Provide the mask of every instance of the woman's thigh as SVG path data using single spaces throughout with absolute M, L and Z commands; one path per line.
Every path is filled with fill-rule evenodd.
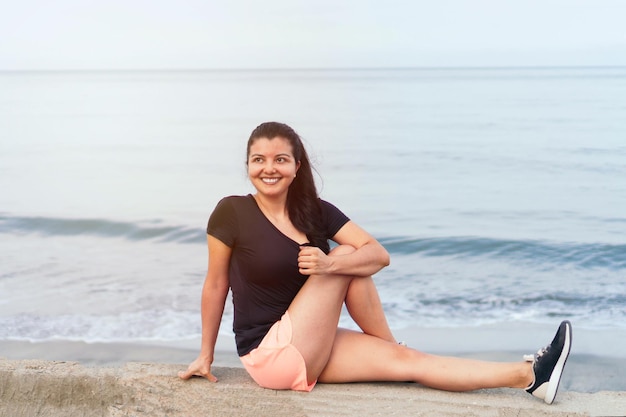
M 311 275 L 292 302 L 288 310 L 291 319 L 293 332 L 292 343 L 302 355 L 307 366 L 307 375 L 310 382 L 315 381 L 325 366 L 331 352 L 337 330 L 338 323 L 345 297 L 352 278 L 345 276 L 321 276 Z M 330 255 L 348 253 L 354 248 L 341 246 L 334 249 Z
M 360 382 L 367 381 L 411 381 L 415 379 L 415 369 L 421 357 L 426 355 L 393 342 L 360 332 L 338 328 L 331 355 L 324 369 L 319 377 L 319 382 L 328 383 Z

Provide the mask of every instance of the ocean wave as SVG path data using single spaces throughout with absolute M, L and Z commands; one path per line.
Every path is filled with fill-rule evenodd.
M 526 296 L 475 294 L 468 296 L 430 296 L 424 293 L 422 297 L 406 299 L 397 298 L 382 303 L 392 330 L 411 327 L 419 317 L 419 325 L 428 328 L 444 328 L 467 327 L 518 322 L 550 324 L 562 319 L 567 319 L 593 329 L 626 328 L 624 304 L 626 300 L 624 294 L 589 297 L 585 294 L 561 294 L 555 292 L 547 294 Z M 22 340 L 35 342 L 40 341 L 63 340 L 90 342 L 175 341 L 197 339 L 201 337 L 200 314 L 198 310 L 177 310 L 166 308 L 152 309 L 101 315 L 95 314 L 71 313 L 51 316 L 31 313 L 0 317 L 0 340 Z M 221 321 L 220 333 L 232 335 L 232 312 L 225 311 Z M 344 312 L 339 323 L 342 327 L 357 328 L 350 317 Z
M 153 240 L 165 242 L 188 243 L 206 243 L 206 233 L 201 227 L 175 226 L 162 225 L 160 221 L 139 223 L 105 220 L 107 219 L 78 219 L 35 217 L 22 217 L 0 216 L 0 233 L 29 234 L 33 233 L 48 236 L 70 236 L 89 235 L 108 238 L 123 238 L 129 240 Z
M 626 244 L 619 244 L 502 239 L 472 236 L 425 237 L 421 238 L 400 236 L 401 237 L 385 237 L 378 239 L 392 255 L 416 255 L 428 257 L 452 257 L 470 259 L 497 259 L 509 262 L 519 262 L 550 266 L 556 265 L 573 267 L 582 269 L 605 268 L 612 270 L 626 270 Z M 67 219 L 61 218 L 0 216 L 0 233 L 25 234 L 39 234 L 45 236 L 71 236 L 88 235 L 106 238 L 121 238 L 133 241 L 169 242 L 187 244 L 206 244 L 206 236 L 204 228 L 175 225 L 164 225 L 161 221 L 141 222 L 136 223 L 101 219 Z
M 105 342 L 154 341 L 172 341 L 199 338 L 201 333 L 199 318 L 199 312 L 191 311 L 151 310 L 135 311 L 112 315 L 78 314 L 66 314 L 55 316 L 49 316 L 33 314 L 19 314 L 14 316 L 0 317 L 0 340 L 23 340 L 32 342 L 58 340 L 82 341 L 90 343 Z
M 471 237 L 448 237 L 426 238 L 396 237 L 383 238 L 379 240 L 391 254 L 418 255 L 435 257 L 492 258 L 518 262 L 531 262 L 536 264 L 559 265 L 566 265 L 584 269 L 597 268 L 606 268 L 614 270 L 626 269 L 626 244 L 586 243 L 538 241 L 534 240 L 512 240 L 469 236 Z

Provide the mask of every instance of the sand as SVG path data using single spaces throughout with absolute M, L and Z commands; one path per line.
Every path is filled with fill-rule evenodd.
M 0 416 L 14 417 L 31 416 L 61 417 L 82 416 L 165 416 L 169 417 L 230 416 L 419 416 L 626 416 L 626 393 L 625 362 L 623 358 L 602 358 L 591 355 L 571 355 L 566 368 L 559 393 L 553 405 L 548 405 L 521 390 L 509 389 L 483 390 L 467 393 L 451 393 L 434 390 L 410 383 L 319 384 L 311 393 L 266 390 L 257 386 L 246 373 L 228 342 L 216 354 L 214 373 L 220 380 L 217 384 L 200 378 L 182 382 L 177 376 L 197 354 L 197 350 L 186 347 L 127 344 L 70 342 L 64 341 L 40 343 L 0 341 Z M 473 352 L 464 356 L 500 360 L 519 360 L 517 352 L 483 353 Z
M 0 340 L 0 358 L 16 360 L 27 359 L 39 359 L 51 361 L 75 361 L 87 366 L 118 367 L 130 362 L 148 362 L 164 364 L 187 364 L 194 360 L 198 352 L 199 341 L 157 345 L 147 343 L 143 344 L 133 343 L 93 343 L 62 341 L 36 342 Z M 626 391 L 626 357 L 602 356 L 574 351 L 570 356 L 560 386 L 562 390 L 590 393 L 602 391 Z M 485 360 L 504 361 L 520 361 L 523 353 L 531 353 L 531 351 L 507 350 L 489 352 L 484 350 L 464 351 L 447 351 L 438 345 L 427 352 Z M 214 366 L 229 367 L 242 367 L 234 348 L 234 341 L 227 337 L 219 337 L 216 349 Z
M 483 390 L 466 393 L 451 393 L 429 389 L 410 383 L 319 384 L 311 393 L 269 390 L 260 388 L 251 380 L 243 369 L 238 367 L 214 367 L 214 373 L 220 380 L 216 384 L 200 378 L 182 382 L 176 375 L 183 365 L 151 363 L 129 363 L 119 367 L 88 367 L 76 362 L 33 360 L 4 360 L 0 361 L 0 415 L 13 417 L 32 416 L 68 417 L 77 416 L 165 416 L 169 417 L 218 416 L 290 416 L 508 416 L 626 416 L 626 392 L 606 392 L 588 393 L 560 392 L 554 404 L 548 405 L 520 390 L 508 389 Z

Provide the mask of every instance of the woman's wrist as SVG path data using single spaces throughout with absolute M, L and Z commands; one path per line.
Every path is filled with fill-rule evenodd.
M 214 359 L 214 352 L 210 350 L 201 348 L 199 355 L 199 357 L 203 360 L 209 362 L 207 363 L 212 363 Z

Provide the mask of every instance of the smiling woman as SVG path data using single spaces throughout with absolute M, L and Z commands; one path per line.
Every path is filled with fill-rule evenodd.
M 250 154 L 248 161 L 248 174 L 250 179 L 259 192 L 259 196 L 266 194 L 284 194 L 291 184 L 296 175 L 300 162 L 296 161 L 292 153 L 291 146 L 287 140 L 281 137 L 276 137 L 272 138 L 262 138 L 258 139 L 251 145 Z
M 288 190 L 297 175 L 297 171 L 300 166 L 300 161 L 296 161 L 293 155 L 292 148 L 288 140 L 279 136 L 269 138 L 264 137 L 255 140 L 250 147 L 250 155 L 248 159 L 248 175 L 257 192 L 254 197 L 259 207 L 263 213 L 277 229 L 293 240 L 303 244 L 307 242 L 306 234 L 298 230 L 290 221 L 286 203 Z
M 258 192 L 254 197 L 262 212 L 283 233 L 299 243 L 306 243 L 307 239 L 326 253 L 330 250 L 326 236 L 319 234 L 321 229 L 319 200 L 308 155 L 297 133 L 290 126 L 280 123 L 263 123 L 255 129 L 248 140 L 247 151 L 248 177 Z
M 260 125 L 252 133 L 247 145 L 249 178 L 256 190 L 255 195 L 226 197 L 219 202 L 208 222 L 209 265 L 202 296 L 202 340 L 200 356 L 178 375 L 184 380 L 196 375 L 217 381 L 211 370 L 216 340 L 228 291 L 232 289 L 234 309 L 234 328 L 238 353 L 246 370 L 259 385 L 266 388 L 311 391 L 317 382 L 333 383 L 365 381 L 414 381 L 430 387 L 453 391 L 465 391 L 483 388 L 512 387 L 523 388 L 550 404 L 554 399 L 571 344 L 571 324 L 562 322 L 552 343 L 526 362 L 497 363 L 429 355 L 397 343 L 389 327 L 372 276 L 389 264 L 389 255 L 383 246 L 336 207 L 318 197 L 307 154 L 297 133 L 284 123 L 268 122 Z M 337 327 L 344 304 L 361 331 L 353 331 Z M 329 251 L 329 238 L 339 245 Z

